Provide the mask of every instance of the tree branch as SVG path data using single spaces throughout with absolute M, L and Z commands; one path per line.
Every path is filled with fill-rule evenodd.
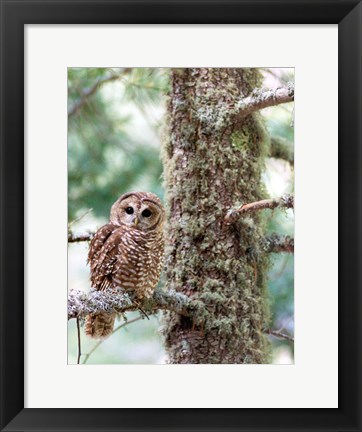
M 263 332 L 265 333 L 281 339 L 284 339 L 294 343 L 294 337 L 292 337 L 283 333 L 269 329 L 267 329 Z
M 264 108 L 294 101 L 294 83 L 290 82 L 286 86 L 270 90 L 256 89 L 248 96 L 226 105 L 221 101 L 218 106 L 213 107 L 209 105 L 202 107 L 201 105 L 195 113 L 201 124 L 203 124 L 204 131 L 211 133 L 211 131 L 223 131 L 234 122 L 235 119 L 249 115 Z
M 264 239 L 264 241 L 263 248 L 265 252 L 272 253 L 279 253 L 281 252 L 294 253 L 294 238 L 293 238 L 289 236 L 280 236 L 276 234 L 272 234 Z
M 227 213 L 224 219 L 227 223 L 234 222 L 241 214 L 253 212 L 265 209 L 274 209 L 278 207 L 290 208 L 294 208 L 294 195 L 285 194 L 282 197 L 263 200 L 251 203 L 241 205 L 238 209 L 230 209 Z
M 93 290 L 88 294 L 84 292 L 75 290 L 70 291 L 68 298 L 68 319 L 83 317 L 91 313 L 98 313 L 102 312 L 111 313 L 121 313 L 134 310 L 141 308 L 146 311 L 151 312 L 159 310 L 168 310 L 176 312 L 183 315 L 190 316 L 194 314 L 200 307 L 199 302 L 193 301 L 183 294 L 172 291 L 167 292 L 156 289 L 152 298 L 139 301 L 134 301 L 125 291 L 120 291 L 116 293 L 108 292 L 104 292 Z
M 267 199 L 243 205 L 237 211 L 241 213 L 252 212 L 264 209 L 274 209 L 278 207 L 294 208 L 294 196 L 286 194 L 279 198 Z
M 90 233 L 81 234 L 77 235 L 70 231 L 68 231 L 68 243 L 72 243 L 85 241 L 89 241 L 93 238 L 94 234 L 95 233 L 88 232 Z
M 251 114 L 256 111 L 269 107 L 274 106 L 285 103 L 294 101 L 294 84 L 290 81 L 286 87 L 279 87 L 275 89 L 271 90 L 266 90 L 257 89 L 253 91 L 251 95 L 239 101 L 236 106 L 234 113 L 242 116 L 246 116 Z
M 85 211 L 85 212 L 75 219 L 70 222 L 69 222 L 68 226 L 68 230 L 70 230 L 70 227 L 77 222 L 78 222 L 87 215 L 91 212 L 92 212 L 93 209 L 91 208 Z
M 269 156 L 275 158 L 284 160 L 290 163 L 290 165 L 294 166 L 294 150 L 292 146 L 288 145 L 288 141 L 285 139 L 281 137 L 272 137 L 271 140 L 270 152 Z
M 92 87 L 85 89 L 79 100 L 70 108 L 68 110 L 68 118 L 74 115 L 78 112 L 80 108 L 85 105 L 90 97 L 95 94 L 98 89 L 104 84 L 108 82 L 114 81 L 118 79 L 125 73 L 129 73 L 132 68 L 124 68 L 121 73 L 113 73 L 105 77 L 98 79 Z

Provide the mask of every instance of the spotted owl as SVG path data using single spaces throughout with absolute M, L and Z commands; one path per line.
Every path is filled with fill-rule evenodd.
M 113 204 L 110 214 L 110 222 L 100 228 L 94 236 L 91 242 L 88 255 L 88 262 L 90 266 L 92 287 L 98 290 L 117 293 L 118 288 L 132 293 L 138 299 L 151 297 L 159 279 L 163 265 L 164 250 L 163 227 L 165 219 L 165 210 L 159 198 L 154 194 L 147 192 L 131 192 L 123 195 Z M 96 338 L 105 338 L 112 333 L 116 314 L 101 313 L 87 315 L 85 323 L 85 331 L 87 335 Z

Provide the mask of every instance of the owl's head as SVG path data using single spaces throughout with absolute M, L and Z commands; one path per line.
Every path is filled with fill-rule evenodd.
M 155 194 L 148 192 L 131 192 L 123 195 L 112 205 L 110 216 L 110 222 L 116 225 L 128 225 L 142 231 L 162 230 L 165 219 L 165 210 L 159 198 Z

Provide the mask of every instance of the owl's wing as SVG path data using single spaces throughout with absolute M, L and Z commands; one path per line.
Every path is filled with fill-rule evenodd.
M 111 284 L 111 276 L 114 270 L 115 265 L 117 261 L 117 254 L 119 239 L 119 228 L 111 224 L 106 224 L 97 231 L 91 242 L 88 255 L 88 263 L 90 264 L 91 274 L 91 280 L 92 286 L 98 290 L 104 290 Z
M 91 242 L 89 247 L 88 258 L 88 262 L 91 266 L 95 265 L 98 259 L 104 245 L 106 241 L 115 229 L 116 228 L 113 224 L 109 223 L 101 227 L 95 234 Z

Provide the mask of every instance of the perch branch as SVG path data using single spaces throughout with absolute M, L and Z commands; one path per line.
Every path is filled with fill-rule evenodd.
M 111 313 L 122 313 L 128 311 L 137 310 L 141 307 L 145 312 L 151 312 L 162 309 L 176 312 L 183 315 L 192 315 L 199 306 L 198 302 L 191 301 L 188 297 L 180 293 L 173 291 L 166 292 L 156 289 L 152 298 L 134 302 L 126 292 L 120 291 L 116 294 L 114 293 L 102 292 L 93 290 L 88 294 L 81 291 L 71 290 L 68 296 L 68 319 L 80 317 L 82 318 L 91 313 L 98 313 L 102 312 Z
M 293 149 L 291 145 L 289 145 L 287 140 L 281 137 L 272 137 L 271 140 L 270 153 L 270 157 L 284 160 L 290 163 L 291 166 L 294 166 L 294 153 Z
M 293 101 L 294 99 L 294 84 L 290 81 L 286 87 L 279 87 L 275 89 L 271 90 L 267 90 L 257 89 L 253 91 L 251 95 L 239 101 L 236 106 L 234 113 L 243 116 L 249 115 L 256 111 L 269 107 Z
M 224 220 L 228 223 L 234 222 L 240 215 L 244 213 L 248 213 L 260 210 L 267 209 L 274 209 L 278 207 L 290 208 L 294 208 L 294 196 L 286 194 L 278 198 L 268 199 L 242 205 L 236 209 L 230 209 L 227 213 Z

